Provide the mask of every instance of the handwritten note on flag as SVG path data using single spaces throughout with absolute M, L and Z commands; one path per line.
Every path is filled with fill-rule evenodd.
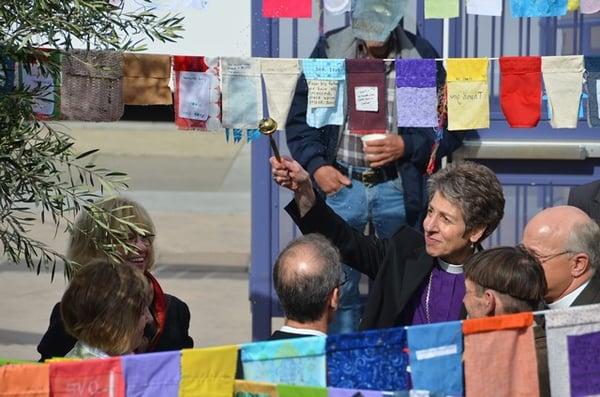
M 180 100 L 179 103 L 179 115 L 185 118 L 197 120 L 207 120 L 209 111 L 209 96 L 210 80 L 207 74 L 200 72 L 180 72 L 179 89 Z

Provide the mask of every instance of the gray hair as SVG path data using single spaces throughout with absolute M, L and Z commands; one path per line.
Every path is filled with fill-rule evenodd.
M 584 253 L 588 255 L 590 264 L 593 271 L 597 270 L 600 265 L 600 226 L 593 220 L 591 219 L 584 223 L 579 223 L 575 224 L 569 234 L 565 245 L 565 249 L 573 253 Z
M 342 272 L 340 254 L 337 248 L 326 238 L 319 234 L 308 234 L 294 240 L 286 246 L 277 259 L 274 266 L 273 273 L 274 285 L 285 314 L 287 318 L 303 323 L 320 320 L 327 308 L 327 302 L 332 291 L 339 286 Z M 297 266 L 302 260 L 312 265 L 310 271 L 299 272 Z
M 437 191 L 446 199 L 460 208 L 466 227 L 465 234 L 480 226 L 485 226 L 485 231 L 477 243 L 481 242 L 494 231 L 503 217 L 505 202 L 502 187 L 494 172 L 486 166 L 469 161 L 452 162 L 447 167 L 437 172 L 428 180 L 429 202 Z

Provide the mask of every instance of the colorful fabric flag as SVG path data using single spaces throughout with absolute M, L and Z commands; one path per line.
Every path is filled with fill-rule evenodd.
M 575 11 L 579 9 L 580 5 L 580 0 L 568 0 L 567 10 L 570 11 Z
M 221 128 L 221 94 L 219 70 L 219 58 L 188 56 L 173 56 L 173 68 L 175 76 L 175 99 L 174 103 L 175 121 L 179 129 L 217 130 Z
M 551 310 L 545 314 L 550 384 L 552 396 L 570 396 L 572 388 L 569 365 L 571 361 L 568 337 L 590 334 L 600 332 L 600 304 L 590 305 Z M 574 344 L 573 349 L 574 356 L 572 360 L 578 360 L 581 353 Z M 574 380 L 576 389 L 580 388 L 579 375 Z M 574 343 L 589 341 L 590 337 L 585 337 L 581 340 L 573 341 Z M 574 374 L 578 375 L 577 368 Z
M 570 386 L 571 396 L 583 396 L 600 395 L 600 331 L 586 334 L 567 336 L 569 363 Z
M 261 342 L 242 345 L 241 350 L 241 357 L 243 365 L 245 379 L 254 381 L 275 383 L 296 384 L 311 386 L 326 386 L 325 337 L 310 337 L 302 338 Z
M 509 125 L 513 128 L 530 128 L 534 127 L 538 124 L 541 113 L 541 96 L 542 88 L 541 65 L 541 57 L 537 56 L 528 56 L 526 57 L 500 57 L 500 103 L 503 112 Z
M 303 72 L 307 82 L 308 90 L 308 100 L 306 116 L 306 121 L 308 125 L 317 128 L 327 125 L 343 125 L 345 117 L 345 81 L 346 77 L 345 60 L 341 59 L 304 59 L 302 62 Z
M 123 57 L 120 52 L 105 50 L 100 51 L 72 50 L 68 54 L 63 54 L 62 61 L 61 103 L 60 110 L 62 118 L 68 120 L 107 122 L 119 120 L 124 112 L 123 93 Z
M 584 59 L 586 72 L 585 85 L 588 97 L 587 104 L 587 115 L 588 125 L 591 127 L 600 127 L 600 57 L 590 57 L 586 56 Z
M 489 128 L 489 100 L 488 77 L 488 58 L 467 58 L 463 59 L 447 59 L 448 130 L 461 130 Z
M 327 367 L 328 383 L 331 387 L 379 390 L 403 390 L 408 389 L 408 376 L 406 369 L 408 362 L 408 357 L 405 352 L 406 342 L 406 331 L 402 328 L 389 328 L 391 329 L 371 330 L 365 332 L 331 335 L 327 339 Z
M 567 11 L 568 0 L 511 0 L 511 12 L 513 17 L 540 17 L 561 16 L 566 15 Z
M 234 345 L 223 346 L 199 349 L 183 349 L 181 352 L 181 379 L 179 393 L 179 397 L 205 396 L 208 397 L 230 397 L 233 395 L 237 358 L 238 347 Z
M 123 98 L 125 105 L 169 105 L 173 103 L 172 95 L 169 86 L 171 71 L 171 57 L 166 55 L 135 53 L 125 53 L 123 56 Z
M 298 386 L 281 384 L 277 386 L 277 388 L 279 397 L 327 397 L 328 392 L 326 388 L 305 386 Z
M 250 381 L 240 380 L 236 380 L 234 386 L 234 397 L 278 397 L 277 390 L 277 385 L 269 383 L 254 382 Z
M 410 354 L 410 362 L 412 385 L 414 389 L 423 390 L 444 395 L 464 395 L 462 358 L 463 346 L 461 322 L 457 321 L 408 327 L 407 332 L 408 347 Z
M 584 67 L 583 60 L 583 56 L 544 56 L 542 59 L 542 70 L 543 78 L 549 105 L 551 109 L 551 116 L 550 123 L 553 128 L 577 128 L 578 114 L 582 89 Z
M 312 14 L 312 0 L 296 0 L 292 1 L 286 0 L 263 0 L 263 16 L 266 18 L 311 18 Z
M 328 388 L 328 397 L 382 397 L 385 395 L 380 391 L 364 390 L 350 389 L 332 388 Z
M 277 122 L 280 130 L 284 130 L 291 105 L 300 71 L 298 60 L 266 59 L 261 59 L 261 69 L 266 91 L 269 115 L 273 119 Z
M 438 127 L 438 121 L 437 109 L 438 105 L 436 78 L 437 71 L 436 66 L 436 61 L 433 59 L 396 59 L 395 63 L 396 71 L 397 117 L 398 127 Z
M 19 64 L 19 83 L 23 88 L 35 93 L 33 108 L 36 118 L 43 120 L 54 119 L 59 118 L 61 105 L 61 83 L 59 75 L 53 78 L 47 70 L 43 70 L 39 63 L 33 63 L 29 65 L 30 70 L 28 72 L 23 64 Z M 56 63 L 60 62 L 60 54 L 54 51 L 47 54 Z
M 349 128 L 354 134 L 385 133 L 387 129 L 387 110 L 385 76 L 385 65 L 383 60 L 377 59 L 346 59 L 346 65 L 348 93 Z
M 442 18 L 454 18 L 459 16 L 459 0 L 425 0 L 425 19 Z
M 181 351 L 173 351 L 171 352 L 164 352 L 133 355 L 127 355 L 122 357 L 122 362 L 125 380 L 127 396 L 146 397 L 160 396 L 163 397 L 177 397 L 179 393 L 179 385 L 181 377 Z
M 222 123 L 224 128 L 245 129 L 256 129 L 259 121 L 262 117 L 262 100 L 263 96 L 260 75 L 260 63 L 258 59 L 248 58 L 235 58 L 221 58 L 221 62 L 223 106 L 223 114 Z
M 467 320 L 463 321 L 465 387 L 469 395 L 478 396 L 494 395 L 503 396 L 539 396 L 539 388 L 536 353 L 534 341 L 532 313 L 520 313 L 518 314 Z
M 600 12 L 600 0 L 580 0 L 580 12 L 583 14 L 593 14 L 599 12 Z
M 467 0 L 466 9 L 468 14 L 482 15 L 495 16 L 501 16 L 503 8 L 503 0 Z
M 391 31 L 395 29 L 404 15 L 408 0 L 363 0 L 352 2 L 352 20 L 351 24 L 354 37 L 367 41 L 372 41 L 385 42 L 389 36 Z
M 50 395 L 49 370 L 49 365 L 45 364 L 21 364 L 17 365 L 7 365 L 0 367 L 0 397 L 14 397 L 18 396 L 27 397 L 46 397 Z
M 101 395 L 119 397 L 125 397 L 125 388 L 120 357 L 110 357 L 112 358 L 94 359 L 90 359 L 75 361 L 50 363 L 50 389 L 52 396 L 96 396 Z

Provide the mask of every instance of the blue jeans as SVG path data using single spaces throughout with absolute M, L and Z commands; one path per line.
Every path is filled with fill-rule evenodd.
M 360 181 L 352 179 L 352 185 L 341 189 L 337 192 L 327 197 L 326 201 L 329 206 L 352 227 L 362 233 L 370 219 L 378 236 L 384 238 L 391 237 L 400 226 L 406 223 L 406 217 L 402 184 L 402 179 L 398 178 L 372 186 L 366 186 Z M 343 270 L 348 280 L 341 288 L 341 295 L 340 304 L 334 320 L 330 325 L 329 334 L 355 332 L 358 328 L 362 312 L 362 306 L 360 300 L 359 285 L 361 274 L 347 265 L 343 265 Z M 357 171 L 362 172 L 361 167 L 354 167 Z

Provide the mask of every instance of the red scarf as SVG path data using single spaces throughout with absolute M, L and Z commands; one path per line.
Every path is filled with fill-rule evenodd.
M 167 302 L 163 291 L 156 278 L 147 271 L 145 271 L 145 275 L 150 282 L 153 289 L 154 295 L 151 307 L 151 311 L 155 320 L 157 326 L 157 330 L 155 335 L 148 345 L 147 351 L 154 351 L 164 331 L 167 311 Z

